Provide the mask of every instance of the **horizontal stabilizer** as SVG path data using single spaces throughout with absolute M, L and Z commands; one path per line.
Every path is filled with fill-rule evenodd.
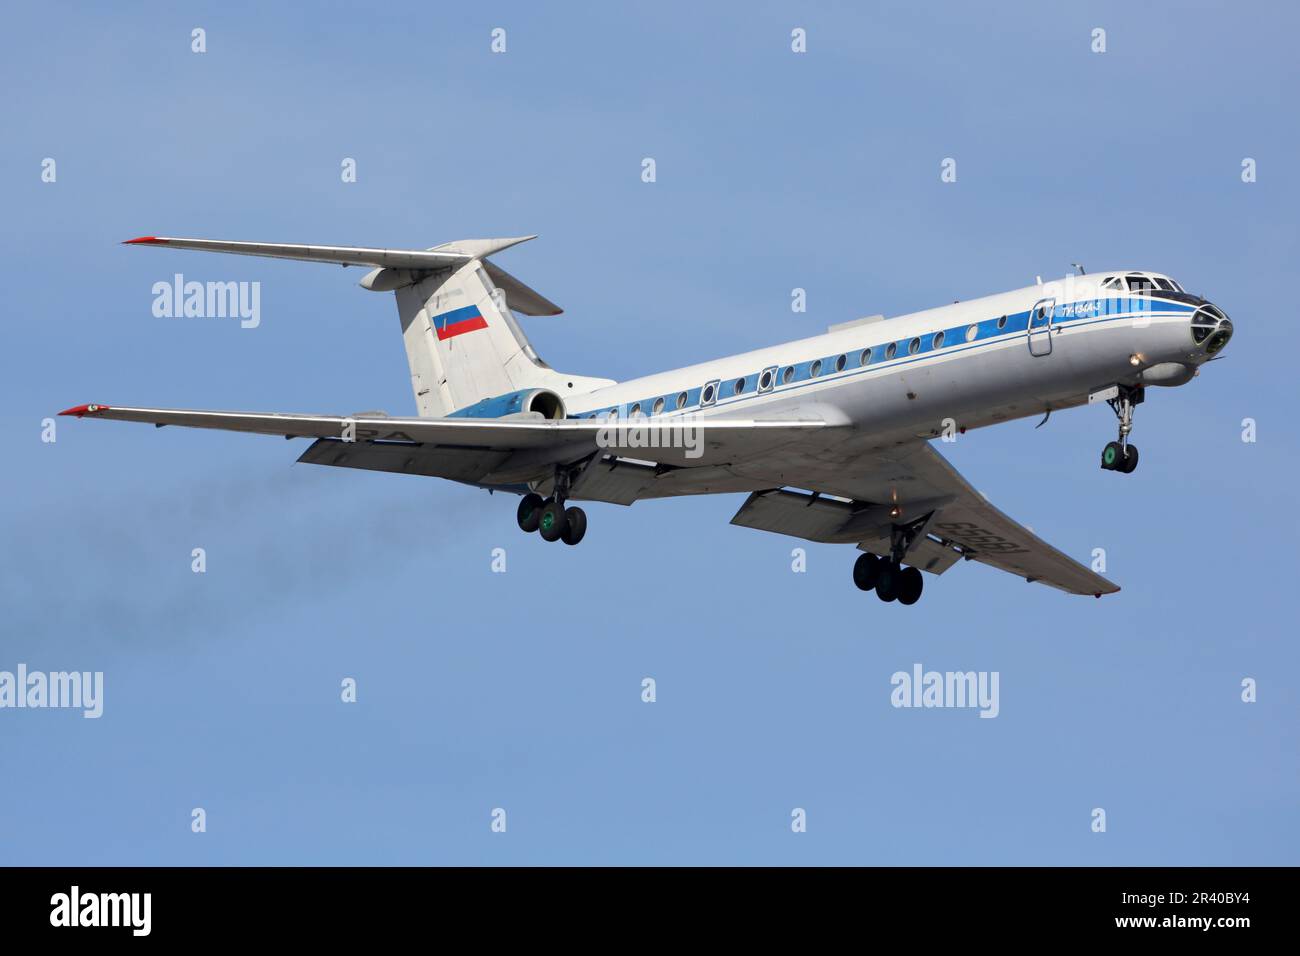
M 361 281 L 364 287 L 376 291 L 389 291 L 418 282 L 421 278 L 439 270 L 459 268 L 474 259 L 485 260 L 489 256 L 536 237 L 528 236 L 493 239 L 473 239 L 453 241 L 425 250 L 411 250 L 363 247 L 287 244 L 145 236 L 122 243 L 330 264 L 363 266 L 392 272 L 374 272 Z M 495 285 L 504 291 L 509 308 L 526 315 L 559 315 L 563 309 L 496 265 L 485 261 L 484 266 Z
M 463 240 L 446 244 L 427 250 L 412 250 L 358 247 L 267 243 L 147 236 L 128 240 L 124 244 L 145 245 L 312 262 L 387 268 L 433 270 L 460 266 L 474 258 L 482 258 L 536 237 L 531 236 L 485 240 Z

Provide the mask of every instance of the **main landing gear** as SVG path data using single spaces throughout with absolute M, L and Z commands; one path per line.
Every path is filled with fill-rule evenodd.
M 875 590 L 881 600 L 887 602 L 897 601 L 905 606 L 915 604 L 920 598 L 923 588 L 923 573 L 913 566 L 904 567 L 890 558 L 882 558 L 870 553 L 863 553 L 856 561 L 853 570 L 853 581 L 859 589 L 866 591 Z
M 517 522 L 521 530 L 529 533 L 537 531 L 544 540 L 550 542 L 560 540 L 569 545 L 576 545 L 584 538 L 587 527 L 587 519 L 584 511 L 577 507 L 565 507 L 569 483 L 567 473 L 557 472 L 554 495 L 546 499 L 535 493 L 526 494 L 520 502 L 517 513 Z
M 1140 387 L 1131 387 L 1120 385 L 1116 397 L 1107 400 L 1119 420 L 1119 439 L 1108 443 L 1104 448 L 1101 457 L 1101 466 L 1103 470 L 1112 470 L 1128 474 L 1136 469 L 1138 462 L 1138 448 L 1127 440 L 1132 429 L 1135 406 L 1144 401 L 1144 389 Z
M 930 516 L 928 515 L 908 525 L 893 527 L 891 534 L 891 556 L 886 558 L 867 552 L 859 556 L 853 568 L 853 579 L 856 586 L 863 591 L 875 590 L 880 600 L 888 603 L 896 600 L 903 605 L 914 605 L 921 596 L 924 584 L 922 572 L 916 567 L 902 565 L 902 560 L 913 542 L 923 533 Z

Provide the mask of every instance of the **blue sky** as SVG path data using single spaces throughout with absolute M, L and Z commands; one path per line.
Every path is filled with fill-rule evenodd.
M 252 4 L 7 5 L 3 19 L 0 179 L 7 300 L 0 412 L 6 447 L 0 669 L 103 670 L 105 715 L 0 710 L 0 862 L 20 864 L 464 863 L 1297 864 L 1299 656 L 1294 630 L 1296 390 L 1281 311 L 1297 262 L 1296 10 L 1280 3 L 650 4 L 315 5 L 310 13 Z M 852 548 L 808 545 L 808 572 L 791 573 L 792 540 L 728 526 L 741 497 L 591 507 L 582 547 L 551 546 L 514 528 L 514 499 L 425 479 L 294 466 L 302 441 L 59 419 L 56 443 L 41 442 L 41 419 L 78 402 L 286 411 L 414 410 L 392 297 L 361 291 L 356 270 L 120 247 L 136 234 L 421 247 L 464 237 L 541 234 L 499 261 L 567 311 L 525 323 L 540 353 L 560 370 L 624 378 L 795 338 L 863 314 L 897 314 L 1063 276 L 1070 266 L 1163 270 L 1222 306 L 1238 327 L 1224 358 L 1186 388 L 1154 392 L 1136 418 L 1142 467 L 1126 478 L 1096 467 L 1114 422 L 1104 407 L 974 432 L 942 450 L 994 502 L 1082 561 L 1103 546 L 1120 595 L 1085 601 L 969 564 L 932 579 L 917 607 L 887 606 L 851 587 Z M 262 325 L 153 317 L 151 286 L 178 271 L 190 279 L 262 282 Z M 891 708 L 890 675 L 912 667 L 1000 672 L 1001 714 Z M 790 52 L 792 28 L 807 29 L 808 53 Z M 357 679 L 358 703 L 340 702 L 342 678 Z M 792 288 L 807 289 L 808 312 L 790 312 Z M 506 29 L 507 53 L 489 52 L 492 28 Z M 642 158 L 657 160 L 657 183 L 640 182 Z M 190 572 L 192 548 L 207 550 L 207 573 Z M 207 810 L 207 833 L 190 832 L 192 808 Z M 1240 701 L 1244 677 L 1258 681 L 1258 703 Z M 957 183 L 939 182 L 945 157 L 957 159 Z M 191 53 L 192 28 L 206 29 L 207 53 Z M 1090 831 L 1092 808 L 1106 809 L 1107 833 Z M 358 182 L 341 183 L 343 158 L 357 160 Z M 807 810 L 807 833 L 790 832 L 794 807 Z M 657 680 L 657 702 L 641 702 L 642 678 Z M 490 572 L 496 547 L 507 549 L 507 574 Z M 1090 52 L 1093 28 L 1106 29 L 1107 52 Z M 507 833 L 488 827 L 495 807 L 507 810 Z M 1240 180 L 1245 157 L 1257 160 L 1258 182 Z M 57 182 L 40 181 L 44 158 L 56 159 Z M 1256 420 L 1258 441 L 1242 442 L 1242 419 Z

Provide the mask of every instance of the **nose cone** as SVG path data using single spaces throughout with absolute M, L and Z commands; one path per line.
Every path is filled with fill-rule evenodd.
M 1224 348 L 1233 334 L 1233 324 L 1220 309 L 1209 303 L 1205 303 L 1194 312 L 1191 323 L 1191 332 L 1194 343 L 1202 347 L 1207 356 L 1212 356 Z

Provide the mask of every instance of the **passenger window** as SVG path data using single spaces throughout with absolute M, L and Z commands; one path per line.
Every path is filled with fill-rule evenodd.
M 944 331 L 939 331 L 934 336 L 932 342 L 932 349 L 937 350 L 942 348 L 944 343 L 945 335 Z
M 897 350 L 897 343 L 889 343 L 886 349 L 885 356 L 886 360 L 890 360 L 895 357 Z
M 909 342 L 908 349 L 908 354 L 915 354 L 919 351 L 920 345 L 920 337 L 915 337 Z
M 708 406 L 714 404 L 717 397 L 717 389 L 719 384 L 716 380 L 706 384 L 703 388 L 701 395 L 701 406 Z
M 665 401 L 662 397 L 657 399 L 654 403 L 652 411 L 652 415 L 657 416 L 663 412 L 665 405 Z
M 787 384 L 791 382 L 793 378 L 795 370 L 793 366 L 787 366 L 782 374 L 782 383 Z
M 820 359 L 813 362 L 810 371 L 811 376 L 815 378 L 821 374 L 822 368 L 822 362 Z
M 967 342 L 973 341 L 976 337 L 978 333 L 978 324 L 972 324 L 966 329 L 965 338 Z
M 872 353 L 872 348 L 867 348 L 862 350 L 860 357 L 860 366 L 866 366 L 869 364 Z
M 676 403 L 676 408 L 679 409 L 684 408 L 688 400 L 688 393 L 684 391 L 677 396 Z
M 736 380 L 733 387 L 733 392 L 736 396 L 742 394 L 745 388 L 746 379 L 742 377 L 742 378 Z

